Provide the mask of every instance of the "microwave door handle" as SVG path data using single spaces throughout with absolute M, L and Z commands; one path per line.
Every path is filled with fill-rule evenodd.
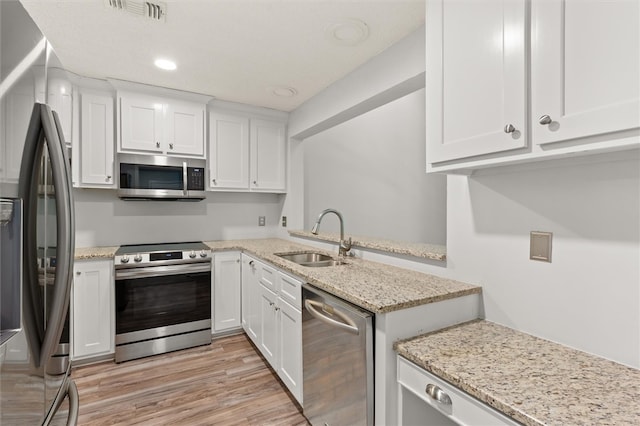
M 183 164 L 183 195 L 186 197 L 188 194 L 188 171 L 187 162 L 185 161 L 181 164 Z
M 41 363 L 46 362 L 56 349 L 65 323 L 70 295 L 75 244 L 73 236 L 74 222 L 73 203 L 71 189 L 71 178 L 68 159 L 66 155 L 60 123 L 57 114 L 46 105 L 42 105 L 41 113 L 43 128 L 48 145 L 51 164 L 53 181 L 55 189 L 57 241 L 56 246 L 56 272 L 54 282 L 54 289 L 51 313 L 48 319 L 42 346 L 40 358 Z

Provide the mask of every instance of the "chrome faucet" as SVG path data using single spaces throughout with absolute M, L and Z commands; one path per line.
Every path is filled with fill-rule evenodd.
M 338 217 L 340 224 L 340 235 L 339 252 L 339 256 L 346 256 L 351 248 L 352 244 L 351 236 L 348 241 L 345 241 L 344 236 L 344 223 L 342 215 L 338 211 L 334 209 L 329 208 L 322 211 L 319 215 L 311 231 L 312 234 L 317 235 L 318 233 L 320 223 L 322 219 L 326 214 L 330 213 L 334 213 Z

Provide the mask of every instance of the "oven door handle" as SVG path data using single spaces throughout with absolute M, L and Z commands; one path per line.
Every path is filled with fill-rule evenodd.
M 123 279 L 132 279 L 173 275 L 189 274 L 194 273 L 211 272 L 211 266 L 210 262 L 201 262 L 203 263 L 158 266 L 123 269 L 116 270 L 115 277 L 116 281 Z

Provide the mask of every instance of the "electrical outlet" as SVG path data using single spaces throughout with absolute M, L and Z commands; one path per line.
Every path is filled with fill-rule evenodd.
M 282 227 L 287 227 L 287 218 L 286 216 L 282 216 Z
M 551 263 L 552 239 L 552 233 L 546 232 L 532 231 L 530 234 L 530 259 L 532 260 L 545 261 Z
M 258 225 L 259 226 L 265 226 L 266 218 L 265 216 L 259 216 Z

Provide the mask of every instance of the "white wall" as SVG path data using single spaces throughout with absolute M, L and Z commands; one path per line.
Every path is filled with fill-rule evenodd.
M 402 266 L 482 285 L 484 306 L 487 319 L 585 351 L 636 367 L 640 367 L 640 183 L 638 156 L 620 161 L 596 155 L 590 163 L 545 162 L 532 169 L 528 166 L 492 170 L 473 177 L 447 176 L 447 268 L 402 260 Z M 395 62 L 371 61 L 305 104 L 302 112 L 293 111 L 291 127 L 299 134 L 308 136 L 326 123 L 327 110 L 335 116 L 363 102 L 342 94 L 351 82 L 360 87 L 367 81 L 359 76 L 371 76 L 375 88 L 391 87 L 411 76 L 388 72 L 389 68 L 403 69 L 404 63 L 401 59 Z M 284 207 L 290 217 L 290 223 L 304 223 L 302 152 L 303 143 L 293 144 L 291 153 L 293 186 Z M 554 232 L 553 263 L 529 261 L 529 233 L 533 230 Z M 414 35 L 384 52 L 385 58 L 424 58 L 424 47 Z M 379 192 L 379 198 L 394 196 L 387 189 Z M 394 50 L 402 46 L 404 57 Z
M 251 238 L 266 238 L 276 236 L 283 199 L 282 195 L 251 193 L 208 193 L 206 200 L 195 202 L 143 201 L 125 201 L 118 199 L 114 190 L 74 189 L 76 223 L 76 247 L 113 246 L 129 244 Z M 258 216 L 266 216 L 266 227 L 258 227 Z
M 511 169 L 473 177 L 448 176 L 448 216 L 447 261 L 452 277 L 482 284 L 486 319 L 636 367 L 640 367 L 640 183 L 638 156 L 626 160 L 599 162 L 523 171 Z M 529 231 L 553 231 L 552 263 L 529 260 Z M 603 158 L 593 157 L 592 162 Z
M 425 146 L 425 90 L 417 91 L 304 140 L 304 171 L 305 229 L 311 229 L 320 211 L 329 207 L 335 208 L 343 214 L 347 234 L 444 245 L 446 236 L 446 175 L 427 175 L 424 170 Z M 322 229 L 335 232 L 339 229 L 337 218 L 328 215 L 322 224 Z

